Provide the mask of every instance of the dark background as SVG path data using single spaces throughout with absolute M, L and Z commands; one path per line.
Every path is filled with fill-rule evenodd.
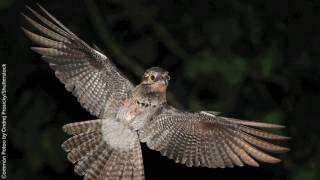
M 8 146 L 9 160 L 8 179 L 31 179 L 35 180 L 64 179 L 83 179 L 73 174 L 73 165 L 67 162 L 65 153 L 61 150 L 60 145 L 67 137 L 60 128 L 66 123 L 94 118 L 89 115 L 55 77 L 53 72 L 41 58 L 29 49 L 32 44 L 20 30 L 20 26 L 29 27 L 20 15 L 22 11 L 31 16 L 24 6 L 28 5 L 36 9 L 36 1 L 42 5 L 74 32 L 89 43 L 96 43 L 134 83 L 138 83 L 144 69 L 153 66 L 159 66 L 168 70 L 172 76 L 169 91 L 169 102 L 179 107 L 194 111 L 203 109 L 218 111 L 227 116 L 282 124 L 286 126 L 280 133 L 292 137 L 285 145 L 292 149 L 289 153 L 278 155 L 283 161 L 275 165 L 264 164 L 259 168 L 248 167 L 227 169 L 189 168 L 171 161 L 143 145 L 146 180 L 169 179 L 274 179 L 311 180 L 320 179 L 320 138 L 319 134 L 320 82 L 320 4 L 315 0 L 296 1 L 288 0 L 251 1 L 245 0 L 204 0 L 200 1 L 184 0 L 67 0 L 62 1 L 0 0 L 0 58 L 2 63 L 7 63 L 8 78 L 9 138 Z

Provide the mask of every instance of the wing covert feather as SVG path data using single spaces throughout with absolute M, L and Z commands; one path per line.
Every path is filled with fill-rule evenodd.
M 46 60 L 54 71 L 56 76 L 61 82 L 65 84 L 66 89 L 76 96 L 81 105 L 92 114 L 100 118 L 106 117 L 110 113 L 114 113 L 121 101 L 127 97 L 128 93 L 132 90 L 133 86 L 129 80 L 125 78 L 109 59 L 109 58 L 96 49 L 92 48 L 73 33 L 47 11 L 39 5 L 43 15 L 42 15 L 29 7 L 27 7 L 35 17 L 35 20 L 23 14 L 22 15 L 33 28 L 39 32 L 35 33 L 22 27 L 22 29 L 28 38 L 41 47 L 32 47 L 31 49 L 41 55 L 44 60 Z
M 274 124 L 246 121 L 222 117 L 210 112 L 199 112 L 193 113 L 180 111 L 167 105 L 166 105 L 139 131 L 140 141 L 146 143 L 149 148 L 159 151 L 164 155 L 178 163 L 185 164 L 188 166 L 200 166 L 214 168 L 218 167 L 223 168 L 227 167 L 242 166 L 245 164 L 256 167 L 260 165 L 257 161 L 272 163 L 276 163 L 281 161 L 265 152 L 280 153 L 288 151 L 290 149 L 265 141 L 269 139 L 284 140 L 289 138 L 260 130 L 257 128 L 282 128 L 283 126 Z

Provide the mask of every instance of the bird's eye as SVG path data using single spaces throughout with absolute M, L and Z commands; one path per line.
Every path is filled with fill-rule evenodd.
M 155 76 L 153 75 L 152 75 L 148 78 L 150 78 L 150 80 L 154 81 L 155 80 Z

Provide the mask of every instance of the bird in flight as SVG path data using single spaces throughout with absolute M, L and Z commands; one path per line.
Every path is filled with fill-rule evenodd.
M 158 67 L 153 67 L 145 71 L 140 84 L 134 85 L 123 75 L 103 52 L 96 48 L 91 47 L 66 27 L 46 10 L 39 5 L 42 14 L 28 7 L 35 19 L 22 14 L 28 23 L 30 23 L 37 32 L 32 31 L 22 28 L 27 37 L 40 46 L 30 48 L 42 56 L 54 71 L 56 76 L 77 99 L 81 106 L 98 119 L 71 123 L 63 126 L 63 131 L 72 136 L 62 144 L 62 148 L 66 151 L 68 160 L 75 164 L 74 172 L 88 180 L 117 179 L 129 179 L 140 180 L 144 179 L 144 168 L 140 143 L 145 143 L 150 149 L 158 151 L 163 155 L 176 162 L 191 167 L 199 167 L 220 168 L 249 165 L 259 167 L 258 161 L 269 163 L 279 163 L 279 159 L 268 154 L 265 152 L 278 153 L 286 152 L 290 149 L 268 142 L 268 140 L 284 140 L 288 137 L 264 131 L 263 128 L 284 128 L 280 125 L 222 117 L 216 112 L 210 111 L 188 112 L 177 109 L 167 103 L 166 93 L 170 78 L 167 71 Z

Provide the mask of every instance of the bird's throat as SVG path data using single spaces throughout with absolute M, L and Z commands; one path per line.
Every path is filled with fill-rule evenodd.
M 166 102 L 166 87 L 159 86 L 154 84 L 150 85 L 141 84 L 137 86 L 133 92 L 133 96 L 138 99 L 144 100 L 155 103 L 156 104 L 161 104 Z

